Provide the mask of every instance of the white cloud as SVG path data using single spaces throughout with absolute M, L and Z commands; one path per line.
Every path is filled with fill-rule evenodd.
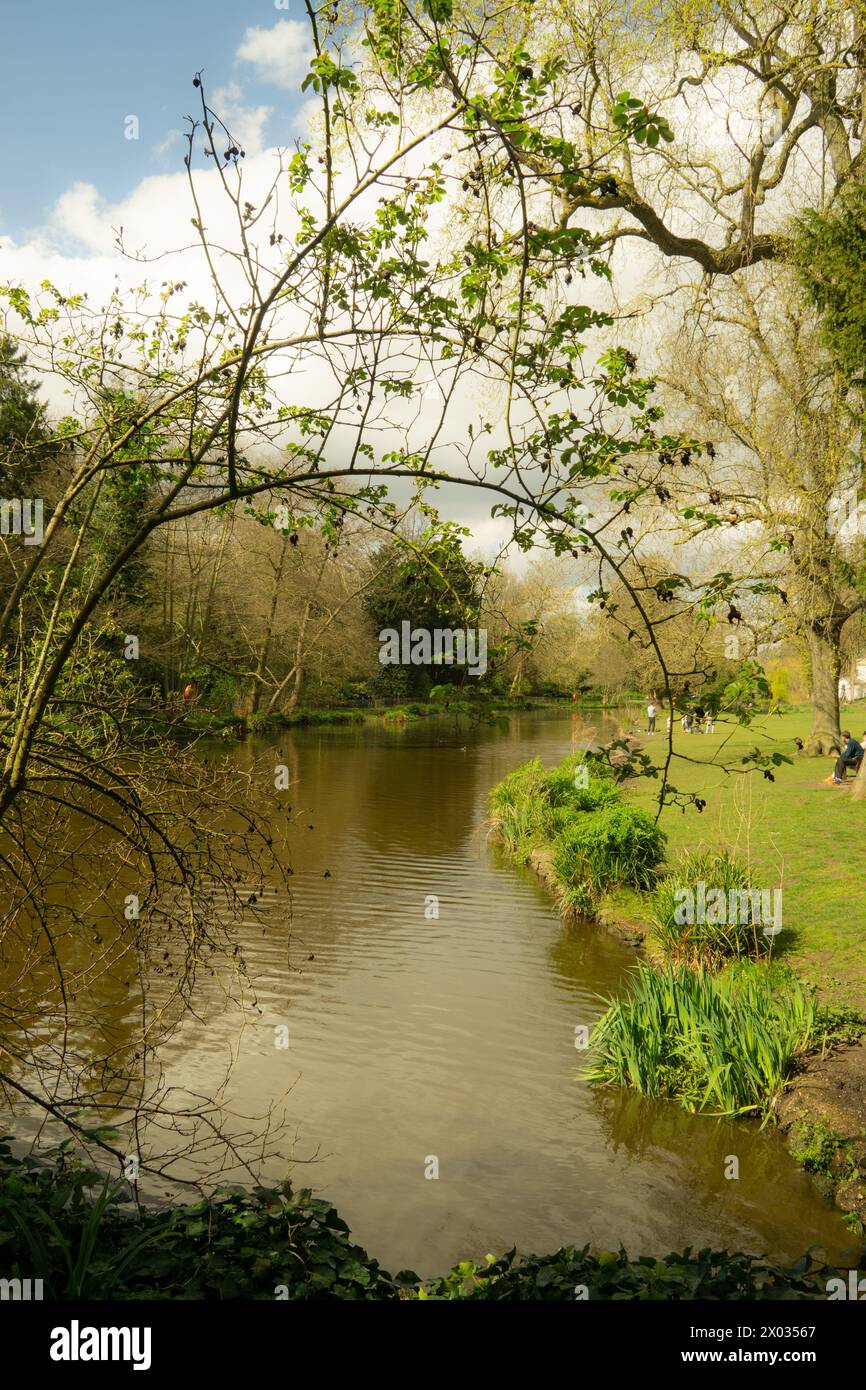
M 241 61 L 254 65 L 259 80 L 289 90 L 296 90 L 308 70 L 313 53 L 308 26 L 301 21 L 284 19 L 270 28 L 252 27 L 247 29 L 236 56 Z
M 234 141 L 242 147 L 249 158 L 262 152 L 264 126 L 272 111 L 271 107 L 264 105 L 254 107 L 245 105 L 242 99 L 243 93 L 238 83 L 231 81 L 215 91 L 211 102 L 213 109 L 228 128 Z
M 173 129 L 168 131 L 165 137 L 151 148 L 151 154 L 154 159 L 161 160 L 173 151 L 181 151 L 181 142 L 184 137 L 184 132 L 178 129 Z
M 78 243 L 94 254 L 111 254 L 115 239 L 111 227 L 111 223 L 95 186 L 78 180 L 60 197 L 51 213 L 49 231 L 62 243 L 70 241 Z

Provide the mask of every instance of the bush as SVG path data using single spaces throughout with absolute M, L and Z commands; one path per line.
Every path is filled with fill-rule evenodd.
M 232 714 L 241 696 L 241 683 L 229 673 L 220 672 L 215 674 L 209 674 L 205 683 L 205 697 L 208 705 L 214 710 L 221 713 Z
M 492 790 L 488 803 L 492 823 L 509 853 L 519 862 L 525 863 L 534 847 L 554 840 L 583 815 L 619 804 L 619 792 L 612 782 L 587 773 L 582 756 L 568 756 L 557 769 L 545 772 L 539 759 L 534 759 L 518 767 Z M 587 775 L 587 786 L 576 783 L 579 768 Z
M 5 1237 L 2 1244 L 4 1278 L 42 1278 L 45 1298 L 274 1299 L 277 1285 L 286 1285 L 289 1299 L 390 1299 L 419 1282 L 411 1271 L 393 1278 L 351 1240 L 348 1226 L 327 1202 L 285 1185 L 272 1189 L 224 1188 L 199 1203 L 134 1212 L 120 1206 L 127 1186 L 69 1161 L 63 1145 L 54 1168 L 31 1158 L 15 1159 L 8 1144 L 0 1139 L 0 1221 Z
M 590 1080 L 630 1085 L 649 1097 L 675 1097 L 689 1110 L 731 1115 L 752 1111 L 768 1111 L 773 1097 L 783 1086 L 792 1069 L 795 1057 L 809 1046 L 818 1029 L 814 990 L 806 990 L 790 972 L 777 968 L 773 971 L 752 962 L 740 962 L 715 976 L 701 967 L 695 971 L 684 965 L 669 965 L 659 970 L 644 962 L 639 965 L 630 984 L 612 1001 L 592 1036 L 596 1059 Z
M 619 793 L 613 782 L 589 775 L 586 787 L 576 783 L 576 768 L 566 768 L 562 767 L 546 774 L 542 781 L 541 792 L 551 807 L 566 807 L 579 812 L 596 811 L 619 802 Z
M 588 1300 L 637 1300 L 676 1301 L 707 1300 L 827 1299 L 827 1279 L 837 1273 L 806 1255 L 790 1267 L 775 1265 L 752 1255 L 706 1249 L 667 1254 L 661 1259 L 649 1255 L 630 1258 L 622 1247 L 618 1252 L 568 1246 L 548 1255 L 517 1257 L 515 1251 L 479 1267 L 468 1261 L 457 1264 L 447 1276 L 431 1281 L 417 1294 L 420 1299 L 494 1301 L 575 1301 L 577 1288 L 586 1288 Z
M 608 805 L 602 809 L 570 820 L 554 842 L 554 865 L 558 879 L 565 886 L 570 903 L 580 908 L 590 908 L 604 892 L 622 884 L 643 890 L 651 887 L 657 875 L 657 867 L 664 857 L 666 837 L 646 812 L 625 805 Z
M 761 922 L 679 922 L 676 915 L 683 899 L 678 897 L 685 889 L 696 895 L 698 885 L 721 890 L 727 895 L 730 890 L 750 890 L 748 870 L 726 851 L 686 854 L 676 869 L 664 878 L 654 893 L 652 907 L 653 936 L 665 959 L 715 967 L 737 957 L 759 958 L 768 950 L 771 939 L 764 935 Z

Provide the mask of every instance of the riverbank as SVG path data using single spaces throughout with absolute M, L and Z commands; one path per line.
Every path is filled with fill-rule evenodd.
M 505 696 L 494 698 L 483 698 L 455 689 L 454 695 L 435 701 L 413 701 L 393 706 L 361 705 L 320 708 L 302 707 L 288 715 L 277 713 L 265 716 L 243 716 L 211 710 L 204 705 L 198 705 L 186 711 L 181 710 L 170 728 L 180 736 L 242 739 L 249 735 L 265 735 L 293 728 L 359 725 L 365 723 L 401 726 L 431 718 L 462 717 L 488 720 L 517 712 L 571 709 L 571 701 L 559 701 L 543 697 Z
M 707 802 L 700 814 L 693 808 L 666 807 L 659 822 L 668 838 L 669 855 L 725 846 L 744 860 L 754 883 L 783 890 L 783 931 L 774 945 L 774 954 L 816 985 L 826 1001 L 866 1011 L 866 926 L 864 838 L 866 805 L 851 802 L 849 787 L 833 788 L 827 781 L 834 759 L 800 756 L 795 739 L 807 739 L 811 713 L 800 710 L 766 716 L 747 726 L 718 722 L 714 735 L 686 735 L 676 726 L 672 743 L 678 756 L 671 767 L 671 781 L 684 795 L 698 795 Z M 623 787 L 628 803 L 655 813 L 658 783 L 635 778 Z M 745 772 L 741 760 L 756 749 L 761 754 L 781 753 L 792 760 L 772 767 L 773 782 L 754 771 Z M 844 724 L 856 731 L 866 727 L 866 700 L 845 707 Z M 644 749 L 657 761 L 663 759 L 667 735 L 643 736 Z
M 857 1225 L 866 1221 L 866 1047 L 857 1041 L 866 1008 L 866 973 L 862 951 L 866 920 L 851 907 L 858 902 L 853 883 L 859 861 L 863 810 L 824 782 L 827 768 L 821 760 L 798 758 L 795 739 L 808 733 L 808 713 L 796 712 L 771 717 L 747 729 L 718 725 L 716 735 L 674 735 L 674 750 L 688 760 L 674 762 L 671 779 L 679 791 L 705 799 L 705 810 L 666 808 L 659 823 L 666 837 L 666 872 L 699 856 L 731 856 L 743 869 L 742 881 L 753 887 L 782 888 L 783 930 L 765 952 L 815 991 L 820 1006 L 820 1038 L 793 1048 L 786 1061 L 784 1086 L 766 1098 L 791 1151 Z M 503 823 L 501 801 L 508 779 L 491 796 L 492 832 L 512 857 L 531 868 L 548 889 L 565 918 L 587 914 L 662 966 L 671 936 L 660 936 L 653 895 L 634 884 L 613 882 L 591 902 L 574 900 L 563 864 L 561 827 L 549 811 L 524 806 L 510 827 Z M 744 755 L 778 750 L 793 760 L 774 769 L 774 782 L 742 772 Z M 655 783 L 634 778 L 621 785 L 623 801 L 637 812 L 652 813 Z M 654 753 L 653 738 L 642 738 L 644 748 Z M 828 847 L 835 832 L 838 843 L 835 854 Z M 854 725 L 864 711 L 856 709 L 850 714 Z M 666 736 L 654 736 L 659 748 Z
M 221 1189 L 194 1204 L 135 1209 L 129 1186 L 81 1166 L 67 1154 L 51 1163 L 13 1155 L 8 1141 L 0 1141 L 0 1221 L 3 1229 L 2 1270 L 6 1280 L 42 1280 L 42 1297 L 53 1300 L 338 1301 L 511 1301 L 769 1299 L 825 1300 L 846 1288 L 845 1267 L 830 1267 L 807 1254 L 791 1268 L 742 1253 L 686 1249 L 663 1257 L 630 1257 L 626 1252 L 568 1246 L 547 1255 L 489 1257 L 484 1265 L 462 1260 L 445 1275 L 422 1281 L 411 1269 L 392 1275 L 351 1238 L 349 1227 L 328 1202 L 287 1184 L 267 1189 Z
M 755 881 L 783 889 L 783 932 L 774 944 L 774 954 L 816 987 L 821 1002 L 866 1015 L 866 912 L 863 846 L 866 806 L 852 802 L 848 790 L 828 784 L 833 759 L 800 756 L 795 740 L 809 737 L 810 711 L 802 710 L 767 717 L 748 727 L 718 725 L 716 735 L 686 735 L 677 727 L 673 746 L 690 760 L 676 763 L 673 779 L 679 789 L 707 798 L 702 816 L 667 809 L 659 821 L 668 836 L 671 853 L 697 850 L 709 844 L 724 845 L 743 856 Z M 824 1051 L 804 1058 L 775 1109 L 790 1150 L 841 1208 L 866 1224 L 866 1044 L 842 1039 Z M 739 771 L 741 758 L 756 748 L 762 752 L 781 751 L 793 760 L 773 768 L 774 782 Z M 842 722 L 858 734 L 866 724 L 866 701 L 846 707 Z M 630 803 L 648 808 L 653 797 L 649 788 L 635 782 L 625 791 Z M 646 741 L 654 754 L 659 735 Z

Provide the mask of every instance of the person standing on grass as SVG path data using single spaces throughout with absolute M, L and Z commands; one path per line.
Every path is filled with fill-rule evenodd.
M 655 704 L 651 701 L 647 706 L 648 734 L 653 734 L 655 730 L 656 713 L 657 713 Z
M 840 785 L 845 781 L 847 768 L 852 767 L 856 773 L 860 766 L 864 755 L 864 748 L 862 744 L 852 737 L 850 731 L 843 730 L 841 736 L 846 742 L 836 763 L 833 775 L 833 785 Z

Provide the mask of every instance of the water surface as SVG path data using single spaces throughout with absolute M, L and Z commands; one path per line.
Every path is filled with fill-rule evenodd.
M 290 766 L 293 775 L 292 890 L 266 897 L 266 928 L 250 923 L 244 946 L 261 1013 L 243 1029 L 218 992 L 184 1028 L 164 1056 L 171 1080 L 204 1093 L 218 1085 L 231 1050 L 238 1054 L 228 1096 L 248 1113 L 262 1111 L 286 1090 L 293 1140 L 268 1168 L 276 1179 L 293 1156 L 295 1183 L 313 1186 L 336 1205 L 360 1242 L 387 1267 L 434 1274 L 460 1259 L 517 1247 L 538 1252 L 584 1243 L 658 1254 L 690 1244 L 743 1249 L 791 1259 L 816 1242 L 835 1253 L 852 1243 L 838 1214 L 823 1201 L 772 1130 L 689 1116 L 673 1105 L 591 1088 L 580 1078 L 588 1055 L 575 1050 L 575 1026 L 591 1025 L 635 958 L 635 950 L 591 925 L 563 925 L 532 873 L 512 867 L 486 840 L 484 817 L 488 790 L 511 769 L 533 755 L 554 764 L 573 746 L 571 718 L 513 715 L 503 729 L 430 720 L 399 731 L 376 725 L 303 731 L 237 750 L 242 763 L 266 753 Z M 730 1154 L 739 1157 L 739 1180 L 724 1178 Z M 288 1026 L 289 1048 L 274 1047 L 277 1026 Z

